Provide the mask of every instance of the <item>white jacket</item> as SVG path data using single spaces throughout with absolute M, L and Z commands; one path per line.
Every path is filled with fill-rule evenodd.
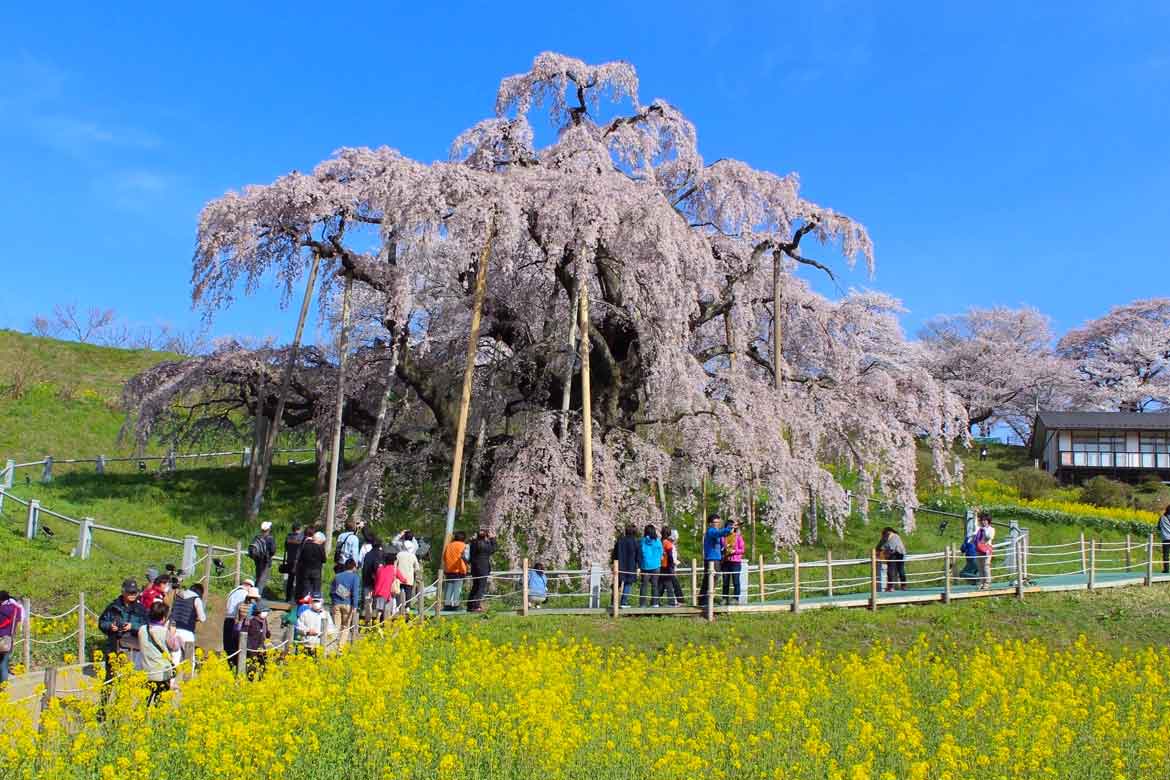
M 313 646 L 319 645 L 323 637 L 336 632 L 330 613 L 324 609 L 318 612 L 310 608 L 304 611 L 298 619 L 296 625 L 298 636 L 305 644 Z M 310 630 L 317 633 L 309 634 Z

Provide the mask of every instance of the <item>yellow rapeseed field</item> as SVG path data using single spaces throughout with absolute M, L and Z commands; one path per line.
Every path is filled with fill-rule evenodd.
M 1170 763 L 1170 651 L 1164 648 L 1105 654 L 1082 640 L 1064 650 L 1051 650 L 1038 642 L 991 642 L 968 654 L 922 639 L 902 654 L 878 646 L 861 653 L 836 655 L 787 644 L 761 656 L 739 657 L 733 647 L 670 647 L 654 655 L 632 649 L 605 649 L 564 637 L 537 643 L 492 644 L 459 627 L 448 623 L 360 641 L 345 654 L 316 661 L 300 656 L 274 667 L 260 682 L 238 683 L 218 657 L 160 706 L 146 711 L 139 678 L 120 680 L 101 722 L 94 697 L 54 702 L 37 730 L 27 705 L 0 705 L 0 777 L 32 779 L 335 778 L 540 778 L 708 780 L 727 778 L 828 778 L 832 780 L 973 780 L 977 778 L 1166 778 Z

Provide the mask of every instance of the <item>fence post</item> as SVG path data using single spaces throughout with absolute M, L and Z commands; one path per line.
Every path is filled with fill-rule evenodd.
M 600 608 L 601 568 L 597 563 L 590 563 L 589 568 L 589 608 Z
M 1097 540 L 1093 539 L 1090 543 L 1089 552 L 1089 563 L 1087 585 L 1088 590 L 1092 590 L 1095 585 L 1095 576 Z
M 1126 536 L 1126 545 L 1125 564 L 1127 574 L 1132 565 L 1132 547 L 1131 534 L 1127 533 Z
M 247 634 L 241 631 L 239 646 L 236 658 L 236 671 L 239 679 L 242 681 L 247 679 L 246 663 L 247 659 Z M 326 640 L 322 636 L 321 649 L 322 658 L 325 654 Z
M 22 624 L 24 635 L 24 639 L 23 662 L 26 672 L 30 671 L 32 667 L 32 656 L 31 619 L 31 603 L 28 597 L 22 598 Z
M 1087 558 L 1087 551 L 1084 533 L 1080 533 L 1080 551 L 1082 567 L 1081 571 L 1082 575 L 1086 573 L 1088 569 Z
M 794 548 L 792 555 L 793 577 L 793 598 L 791 606 L 791 610 L 794 614 L 799 611 L 800 603 L 800 565 L 799 556 Z
M 1154 534 L 1150 533 L 1148 538 L 1147 547 L 1146 571 L 1144 584 L 1148 586 L 1152 585 L 1153 577 L 1154 555 Z
M 234 584 L 236 588 L 240 585 L 242 577 L 242 559 L 243 555 L 242 550 L 242 545 L 241 541 L 237 539 L 235 545 Z
M 181 576 L 186 577 L 194 573 L 197 557 L 197 546 L 198 540 L 195 535 L 185 535 L 184 537 L 180 572 Z
M 620 588 L 619 581 L 619 561 L 612 561 L 611 571 L 612 579 L 611 614 L 615 619 L 618 615 L 619 609 L 619 592 Z
M 11 488 L 13 485 L 16 461 L 10 458 L 11 459 L 7 459 L 4 475 L 3 483 L 1 486 L 5 488 Z
M 53 457 L 50 455 L 46 455 L 43 463 L 42 482 L 44 483 L 48 483 L 52 481 L 52 477 Z
M 40 505 L 39 501 L 35 499 L 29 500 L 26 522 L 26 540 L 34 540 L 39 529 L 39 517 Z
M 97 456 L 96 467 L 96 473 L 99 475 L 104 475 L 105 473 L 106 462 L 104 453 Z
M 1023 546 L 1018 542 L 1014 547 L 1016 571 L 1016 595 L 1018 600 L 1023 600 L 1024 596 Z
M 183 646 L 183 658 L 188 661 L 190 666 L 189 673 L 191 678 L 195 677 L 197 672 L 196 669 L 195 646 L 195 642 L 185 642 Z
M 208 545 L 202 581 L 204 590 L 204 599 L 210 594 L 211 575 L 213 563 L 213 551 L 212 547 Z
M 94 546 L 94 518 L 84 516 L 81 520 L 81 525 L 77 527 L 77 546 L 76 555 L 83 560 L 89 560 L 89 554 Z
M 79 664 L 84 665 L 87 657 L 86 648 L 86 601 L 84 592 L 80 592 L 79 596 L 78 613 L 78 627 L 77 656 Z
M 766 582 L 764 556 L 760 554 L 758 562 L 758 575 L 760 595 L 760 602 L 763 603 L 766 601 Z
M 949 604 L 951 600 L 953 564 L 952 554 L 952 547 L 948 544 L 945 549 L 944 554 L 944 588 L 942 596 L 943 603 Z
M 715 577 L 714 566 L 706 573 L 707 581 L 707 590 L 705 608 L 705 614 L 707 622 L 714 622 L 714 603 Z
M 528 577 L 529 563 L 527 557 L 522 560 L 522 600 L 521 615 L 527 617 L 529 608 L 529 598 Z
M 436 618 L 441 617 L 444 604 L 444 599 L 445 573 L 443 569 L 441 558 L 436 581 L 436 591 L 435 614 Z
M 871 566 L 870 589 L 870 597 L 868 606 L 871 611 L 876 610 L 878 598 L 878 567 L 876 550 L 871 550 L 870 561 Z
M 826 580 L 827 596 L 832 599 L 833 593 L 833 582 L 832 559 L 831 549 L 826 549 Z
M 696 559 L 691 559 L 691 599 L 692 607 L 699 608 L 698 597 L 699 590 L 698 585 L 698 576 L 697 563 Z
M 41 712 L 49 706 L 49 702 L 56 696 L 57 682 L 57 671 L 56 667 L 51 666 L 44 669 L 44 683 L 45 689 L 42 695 L 41 702 Z M 43 722 L 40 727 L 43 729 Z

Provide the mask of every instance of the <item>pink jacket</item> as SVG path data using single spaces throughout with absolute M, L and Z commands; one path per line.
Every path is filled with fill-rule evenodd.
M 409 584 L 408 580 L 398 568 L 393 564 L 384 564 L 378 568 L 375 577 L 373 592 L 374 596 L 387 599 L 392 595 L 393 583 L 396 580 L 402 584 Z
M 724 545 L 723 560 L 733 562 L 742 562 L 745 549 L 745 543 L 742 534 L 734 533 L 725 538 Z

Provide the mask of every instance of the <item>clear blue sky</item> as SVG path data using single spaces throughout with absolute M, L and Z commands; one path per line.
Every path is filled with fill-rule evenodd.
M 342 145 L 389 145 L 423 161 L 443 158 L 454 135 L 491 112 L 498 79 L 525 69 L 538 51 L 553 49 L 591 61 L 626 58 L 639 68 L 642 99 L 665 98 L 691 116 L 708 160 L 728 155 L 777 172 L 800 171 L 807 196 L 864 221 L 876 241 L 878 271 L 872 282 L 862 271 L 844 277 L 843 286 L 873 286 L 904 299 L 911 334 L 926 317 L 975 305 L 1033 303 L 1065 329 L 1133 298 L 1170 293 L 1170 196 L 1170 4 L 1163 2 L 1068 3 L 808 2 L 749 4 L 674 3 L 666 6 L 626 3 L 478 5 L 377 3 L 359 7 L 300 4 L 200 3 L 196 12 L 117 11 L 119 4 L 23 3 L 8 7 L 0 26 L 0 326 L 26 329 L 32 316 L 64 301 L 112 306 L 134 323 L 198 324 L 189 304 L 190 261 L 197 211 L 209 199 L 246 184 L 266 182 L 291 169 L 307 169 Z M 288 337 L 293 316 L 265 295 L 217 318 L 213 333 Z

